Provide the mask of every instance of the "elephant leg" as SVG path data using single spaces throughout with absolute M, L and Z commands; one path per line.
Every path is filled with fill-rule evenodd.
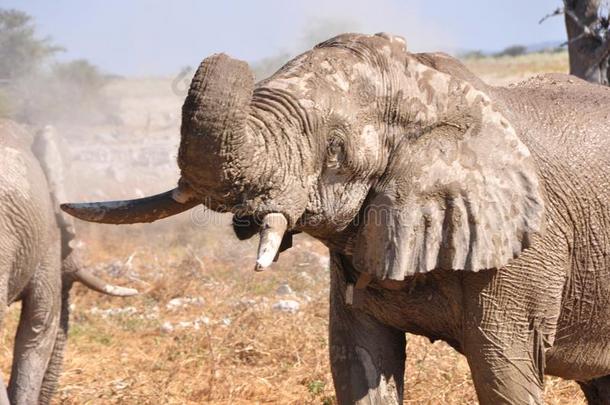
M 541 348 L 531 350 L 531 345 L 517 345 L 507 348 L 502 348 L 491 342 L 479 342 L 474 345 L 465 347 L 465 352 L 471 371 L 473 380 L 479 401 L 481 405 L 510 404 L 531 405 L 543 403 L 542 395 L 543 389 L 543 369 L 538 368 L 543 360 L 538 360 L 539 356 L 545 356 Z
M 510 311 L 506 309 L 507 305 L 501 305 L 495 301 L 491 294 L 481 294 L 473 300 L 467 298 L 463 299 L 465 306 L 463 339 L 462 348 L 468 362 L 479 401 L 482 405 L 501 404 L 517 404 L 530 405 L 543 403 L 542 395 L 545 364 L 545 351 L 548 347 L 548 336 L 541 332 L 542 328 L 539 321 L 528 321 L 527 311 Z M 475 282 L 471 281 L 470 286 L 475 288 Z
M 42 383 L 56 339 L 59 321 L 61 294 L 60 263 L 57 252 L 50 252 L 40 265 L 26 289 L 23 299 L 20 320 L 15 340 L 13 362 L 8 392 L 12 405 L 28 405 L 37 404 Z
M 589 405 L 610 405 L 610 376 L 606 376 L 583 382 L 578 382 L 586 398 Z
M 468 361 L 480 404 L 542 404 L 544 376 L 546 365 L 546 351 L 551 347 L 555 337 L 555 327 L 560 308 L 564 281 L 562 257 L 558 255 L 558 263 L 545 263 L 546 268 L 558 269 L 552 272 L 542 269 L 538 272 L 532 272 L 530 267 L 535 265 L 509 267 L 499 270 L 486 270 L 475 273 L 461 273 L 463 287 L 462 304 L 462 351 Z M 523 280 L 528 280 L 531 284 L 524 284 Z
M 330 355 L 331 367 L 338 403 L 342 405 L 349 404 L 401 404 L 403 396 L 406 340 L 405 333 L 382 324 L 376 319 L 346 305 L 345 300 L 346 283 L 340 258 L 333 254 L 331 268 L 330 317 Z
M 69 294 L 72 284 L 70 277 L 64 277 L 62 292 L 61 310 L 60 317 L 59 327 L 51 356 L 42 384 L 38 405 L 46 405 L 50 403 L 52 397 L 56 390 L 63 363 L 64 352 L 67 340 L 69 325 Z

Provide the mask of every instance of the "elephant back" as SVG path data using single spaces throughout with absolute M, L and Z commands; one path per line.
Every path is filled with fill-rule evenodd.
M 591 84 L 575 77 L 561 74 L 548 74 L 536 77 L 511 88 L 498 88 L 494 90 L 498 106 L 512 122 L 522 140 L 532 152 L 543 180 L 551 222 L 571 239 L 573 260 L 577 267 L 576 271 L 585 273 L 594 269 L 610 269 L 610 88 Z M 607 291 L 606 296 L 610 296 L 610 287 L 606 281 L 599 280 Z
M 545 74 L 530 79 L 510 88 L 496 88 L 492 90 L 498 103 L 498 107 L 502 108 L 523 141 L 537 158 L 539 166 L 556 166 L 552 171 L 565 170 L 571 181 L 588 185 L 583 191 L 588 187 L 594 187 L 593 194 L 606 197 L 600 202 L 607 203 L 610 199 L 610 183 L 607 178 L 610 168 L 610 88 L 591 84 L 573 76 L 562 74 Z

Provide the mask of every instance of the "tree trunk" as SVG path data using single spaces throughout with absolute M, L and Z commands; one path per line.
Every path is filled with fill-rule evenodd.
M 570 73 L 589 82 L 610 85 L 610 38 L 604 35 L 600 30 L 602 17 L 600 15 L 600 11 L 602 0 L 565 0 L 565 20 L 569 43 L 568 47 L 570 59 Z

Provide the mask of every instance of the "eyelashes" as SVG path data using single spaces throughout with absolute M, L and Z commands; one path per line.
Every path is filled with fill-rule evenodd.
M 328 168 L 337 169 L 341 166 L 341 164 L 345 159 L 345 150 L 343 140 L 336 136 L 331 136 L 331 139 L 328 144 L 326 151 L 326 165 Z

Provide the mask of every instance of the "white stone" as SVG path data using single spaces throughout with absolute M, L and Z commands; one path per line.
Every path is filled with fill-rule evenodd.
M 271 307 L 275 310 L 281 311 L 283 312 L 294 313 L 298 312 L 300 308 L 300 306 L 299 302 L 292 300 L 280 300 Z
M 257 302 L 253 299 L 243 298 L 236 303 L 236 306 L 252 307 L 256 306 Z
M 101 309 L 97 307 L 90 308 L 89 313 L 95 315 L 99 315 L 103 318 L 114 316 L 130 316 L 135 314 L 139 311 L 135 307 L 129 306 L 130 307 L 118 308 Z
M 170 333 L 174 331 L 174 328 L 170 321 L 165 321 L 161 326 L 161 332 L 166 333 Z
M 181 297 L 177 298 L 172 298 L 166 305 L 166 309 L 171 311 L 175 311 L 179 309 L 184 308 L 191 305 L 200 306 L 204 305 L 204 299 L 201 297 Z

